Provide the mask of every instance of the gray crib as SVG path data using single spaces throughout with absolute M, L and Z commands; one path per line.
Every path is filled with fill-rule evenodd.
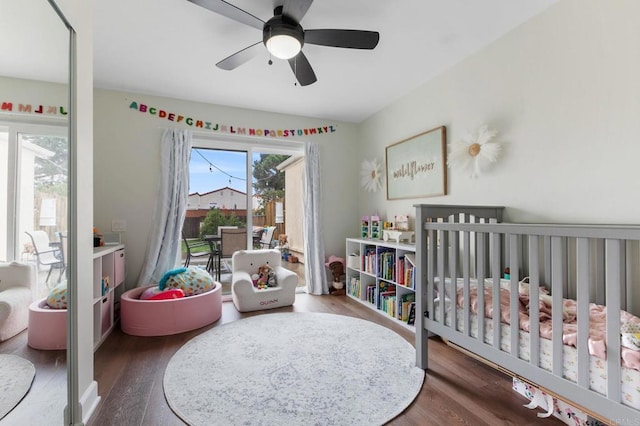
M 515 377 L 530 382 L 552 394 L 582 408 L 586 412 L 608 423 L 639 424 L 640 410 L 624 397 L 620 381 L 629 377 L 621 364 L 620 311 L 633 313 L 639 291 L 632 288 L 640 277 L 640 227 L 630 226 L 567 225 L 502 223 L 503 208 L 491 206 L 416 205 L 416 255 L 417 261 L 416 340 L 417 366 L 428 369 L 428 337 L 433 334 Z M 529 332 L 525 335 L 520 328 L 519 309 L 519 291 L 523 292 L 520 281 L 528 276 L 528 297 L 534 302 L 547 292 L 551 301 L 551 329 L 563 330 L 563 300 L 570 299 L 575 301 L 577 336 L 574 347 L 575 371 L 569 373 L 564 363 L 567 352 L 562 333 L 555 332 L 549 340 L 540 336 L 540 309 L 537 303 L 528 304 Z M 589 351 L 590 303 L 606 306 L 606 359 L 598 361 L 603 370 L 604 389 L 591 389 L 593 356 Z M 500 314 L 488 319 L 485 310 L 485 294 L 490 295 L 492 312 L 500 312 L 501 291 L 508 291 L 510 325 L 502 323 Z M 476 313 L 472 312 L 469 301 L 472 292 L 477 295 Z M 631 385 L 640 393 L 640 381 Z M 510 274 L 504 279 L 507 267 Z M 457 300 L 464 300 L 458 307 Z M 546 354 L 548 361 L 541 359 Z

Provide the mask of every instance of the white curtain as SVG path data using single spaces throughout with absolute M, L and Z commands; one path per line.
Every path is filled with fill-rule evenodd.
M 320 155 L 318 143 L 305 142 L 304 195 L 304 212 L 303 216 L 304 236 L 304 251 L 306 255 L 305 270 L 305 275 L 307 283 L 307 291 L 310 294 L 320 295 L 329 293 L 324 262 L 324 245 L 322 229 L 321 212 L 322 208 L 320 180 Z
M 181 247 L 181 232 L 184 220 L 188 200 L 189 180 L 189 168 L 192 140 L 191 131 L 175 129 L 167 129 L 163 132 L 161 144 L 161 164 L 160 179 L 156 207 L 153 218 L 150 237 L 148 241 L 145 259 L 138 282 L 138 286 L 146 286 L 158 282 L 166 271 L 175 268 L 179 262 Z

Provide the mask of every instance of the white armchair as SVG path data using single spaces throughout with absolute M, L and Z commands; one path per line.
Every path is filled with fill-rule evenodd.
M 274 249 L 261 249 L 259 250 L 241 250 L 234 253 L 232 259 L 232 300 L 238 311 L 243 312 L 275 308 L 292 305 L 295 300 L 295 292 L 298 281 L 297 275 L 281 266 L 281 255 L 279 251 Z M 253 284 L 251 276 L 258 272 L 259 268 L 267 263 L 276 272 L 277 286 L 258 290 Z
M 0 263 L 0 341 L 7 340 L 27 328 L 29 315 L 29 306 L 33 299 L 33 293 L 37 284 L 37 279 L 35 265 L 31 264 L 16 262 L 9 263 Z

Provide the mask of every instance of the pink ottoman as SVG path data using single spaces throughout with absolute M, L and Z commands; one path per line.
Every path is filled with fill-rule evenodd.
M 36 349 L 47 350 L 66 350 L 67 338 L 67 309 L 55 309 L 49 308 L 46 304 L 46 297 L 45 298 L 32 302 L 29 307 L 28 346 Z
M 139 296 L 148 288 L 154 286 L 134 288 L 122 294 L 121 299 L 121 330 L 128 334 L 138 336 L 159 336 L 176 334 L 200 328 L 216 321 L 220 318 L 222 309 L 222 285 L 217 281 L 215 288 L 205 293 L 179 299 L 161 300 L 140 300 Z

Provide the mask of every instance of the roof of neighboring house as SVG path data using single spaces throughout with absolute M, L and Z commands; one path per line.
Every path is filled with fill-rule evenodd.
M 189 196 L 195 196 L 193 195 L 203 196 L 218 192 L 225 190 L 228 190 L 233 191 L 239 194 L 245 195 L 246 193 L 227 186 L 227 187 L 217 189 L 207 192 L 201 194 L 198 192 L 190 193 Z

